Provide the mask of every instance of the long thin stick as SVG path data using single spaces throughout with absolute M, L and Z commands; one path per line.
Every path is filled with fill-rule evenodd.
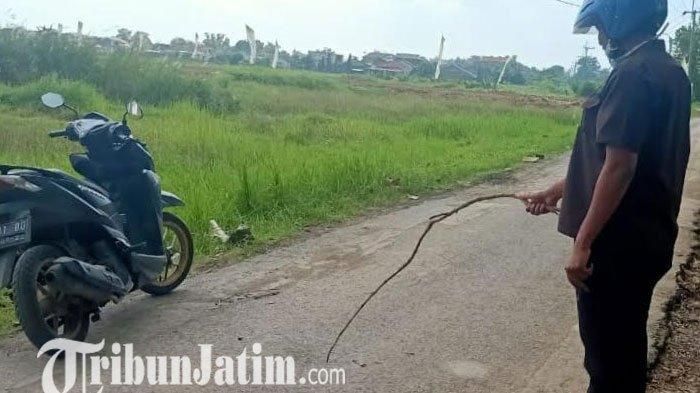
M 330 357 L 340 339 L 358 315 L 374 296 L 380 292 L 382 288 L 403 271 L 412 263 L 420 248 L 424 240 L 435 224 L 439 223 L 472 205 L 481 202 L 490 200 L 507 198 L 518 199 L 514 194 L 494 194 L 496 195 L 485 196 L 473 199 L 448 212 L 439 214 L 431 217 L 425 230 L 419 239 L 412 253 L 406 262 L 397 270 L 380 284 L 366 299 L 355 312 L 337 336 L 327 354 L 327 364 L 330 360 Z M 554 207 L 550 210 L 556 214 L 558 212 Z

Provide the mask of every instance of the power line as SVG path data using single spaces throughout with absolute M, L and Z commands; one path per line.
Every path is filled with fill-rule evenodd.
M 581 7 L 581 5 L 570 1 L 564 0 L 554 0 L 554 1 L 567 5 L 577 7 Z

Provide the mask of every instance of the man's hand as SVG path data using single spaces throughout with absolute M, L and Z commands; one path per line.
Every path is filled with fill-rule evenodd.
M 558 203 L 563 197 L 564 182 L 563 180 L 556 183 L 546 190 L 544 191 L 531 193 L 529 192 L 525 192 L 516 194 L 516 197 L 521 200 L 525 204 L 527 212 L 536 216 L 551 213 L 555 211 Z
M 575 244 L 573 252 L 565 269 L 569 282 L 576 288 L 588 292 L 590 291 L 585 282 L 592 274 L 592 268 L 587 267 L 591 252 L 590 248 L 583 247 Z

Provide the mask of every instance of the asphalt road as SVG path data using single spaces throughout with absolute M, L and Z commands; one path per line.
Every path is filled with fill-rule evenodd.
M 199 344 L 213 344 L 215 355 L 235 356 L 261 342 L 264 355 L 294 356 L 298 378 L 313 367 L 345 368 L 346 385 L 313 389 L 308 384 L 291 387 L 167 387 L 105 387 L 105 392 L 138 391 L 285 391 L 290 390 L 368 392 L 508 392 L 533 391 L 533 383 L 553 384 L 568 392 L 581 386 L 583 379 L 578 360 L 574 293 L 565 280 L 563 266 L 571 241 L 555 233 L 556 216 L 535 218 L 525 214 L 518 201 L 498 201 L 479 204 L 435 227 L 412 266 L 385 288 L 358 318 L 338 346 L 329 366 L 325 364 L 325 354 L 338 331 L 370 291 L 407 259 L 429 216 L 451 209 L 474 196 L 541 187 L 565 174 L 566 157 L 527 166 L 498 179 L 433 199 L 309 235 L 289 246 L 278 248 L 247 261 L 193 277 L 173 295 L 158 299 L 140 294 L 109 308 L 90 334 L 89 341 L 133 343 L 138 356 L 187 355 L 199 359 Z M 40 378 L 46 358 L 36 359 L 36 351 L 22 335 L 0 342 L 0 387 L 10 391 L 41 391 Z M 552 378 L 567 380 L 567 389 Z M 568 352 L 569 363 L 557 359 Z

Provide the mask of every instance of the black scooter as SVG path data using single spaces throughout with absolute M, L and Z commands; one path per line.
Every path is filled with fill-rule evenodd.
M 131 101 L 121 122 L 113 122 L 99 113 L 93 112 L 68 123 L 66 129 L 49 133 L 50 137 L 63 137 L 80 143 L 87 151 L 83 154 L 71 154 L 70 160 L 72 167 L 85 178 L 79 179 L 58 170 L 16 166 L 0 165 L 0 288 L 11 287 L 19 322 L 30 341 L 39 348 L 52 339 L 61 338 L 82 341 L 86 338 L 90 323 L 100 320 L 100 309 L 110 302 L 119 302 L 129 293 L 139 289 L 154 295 L 164 295 L 178 287 L 189 273 L 193 259 L 193 241 L 187 225 L 176 216 L 162 210 L 184 204 L 176 195 L 161 191 L 152 158 L 145 145 L 133 137 L 127 123 L 127 116 L 143 117 L 143 113 L 136 102 Z M 41 97 L 44 105 L 50 108 L 67 108 L 78 114 L 59 94 L 48 93 Z

